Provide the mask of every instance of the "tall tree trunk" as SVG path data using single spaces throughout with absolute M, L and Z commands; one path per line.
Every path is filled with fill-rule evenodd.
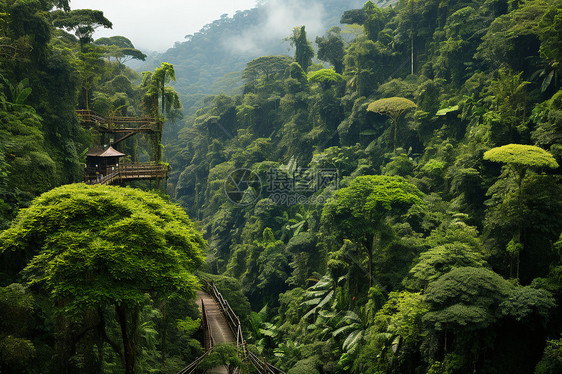
M 161 84 L 162 99 L 161 101 L 162 111 L 161 109 L 162 116 L 164 116 L 165 110 L 165 82 L 164 77 Z
M 397 119 L 398 118 L 394 119 L 394 137 L 393 150 L 394 155 L 396 151 L 397 133 Z
M 55 316 L 56 338 L 55 348 L 56 356 L 56 372 L 62 374 L 66 374 L 71 372 L 70 365 L 70 359 L 74 353 L 72 350 L 72 341 L 71 330 L 66 317 L 62 315 Z
M 75 339 L 83 356 L 84 368 L 80 371 L 84 374 L 90 373 L 95 374 L 102 372 L 103 358 L 103 335 L 101 334 L 98 326 L 102 324 L 100 315 L 96 309 L 90 309 L 85 312 L 83 326 L 84 332 L 79 334 Z
M 373 285 L 373 282 L 372 277 L 373 279 L 372 266 L 372 261 L 373 257 L 372 248 L 369 250 L 368 251 L 368 263 L 369 281 L 369 287 L 370 289 Z
M 414 72 L 414 47 L 413 38 L 413 34 L 412 32 L 411 39 L 411 73 L 413 76 Z
M 522 244 L 521 239 L 523 228 L 523 222 L 521 218 L 523 215 L 522 187 L 522 184 L 526 174 L 526 169 L 522 168 L 519 172 L 518 191 L 518 213 L 519 219 L 518 226 L 517 239 L 518 243 Z M 516 264 L 516 279 L 519 280 L 520 255 L 520 251 L 518 249 L 517 253 Z
M 89 105 L 89 89 L 88 87 L 84 87 L 85 94 L 85 98 L 86 110 L 90 110 Z
M 413 38 L 414 32 L 414 24 L 413 20 L 414 12 L 414 0 L 410 0 L 412 22 L 411 23 L 410 42 L 411 40 L 411 73 L 413 76 L 414 72 L 414 40 L 413 42 L 414 36 Z
M 368 238 L 367 243 L 368 268 L 369 282 L 369 288 L 373 287 L 373 255 L 376 245 L 376 234 L 373 234 L 372 237 Z
M 132 341 L 128 329 L 129 331 L 127 320 L 127 307 L 123 304 L 116 304 L 115 308 L 121 330 L 124 352 L 123 358 L 124 360 L 125 374 L 134 374 L 135 356 Z
M 161 307 L 162 313 L 162 323 L 161 344 L 161 358 L 163 366 L 166 367 L 166 349 L 167 327 L 168 321 L 167 306 L 167 302 L 168 301 L 164 300 Z

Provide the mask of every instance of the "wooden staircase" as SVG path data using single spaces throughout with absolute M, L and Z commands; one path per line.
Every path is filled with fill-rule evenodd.
M 83 126 L 94 129 L 101 133 L 111 133 L 120 136 L 110 144 L 113 146 L 134 135 L 140 133 L 161 134 L 163 125 L 159 119 L 151 117 L 136 117 L 116 116 L 104 117 L 93 111 L 87 110 L 77 110 L 76 112 Z

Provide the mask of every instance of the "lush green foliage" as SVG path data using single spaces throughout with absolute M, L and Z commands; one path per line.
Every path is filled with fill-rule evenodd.
M 92 35 L 96 27 L 111 27 L 111 22 L 104 17 L 103 12 L 95 10 L 69 10 L 67 1 L 1 1 L 0 6 L 2 17 L 0 24 L 0 115 L 0 149 L 2 164 L 0 168 L 0 210 L 0 226 L 4 229 L 20 208 L 27 206 L 33 197 L 58 185 L 80 181 L 82 177 L 84 158 L 87 149 L 94 144 L 107 144 L 110 139 L 105 135 L 95 134 L 81 127 L 75 114 L 75 109 L 92 109 L 103 116 L 120 115 L 143 115 L 150 108 L 143 108 L 143 97 L 150 87 L 140 87 L 139 75 L 121 63 L 129 58 L 145 58 L 126 37 L 120 36 L 103 39 L 92 45 Z M 143 159 L 142 149 L 148 139 L 129 139 L 121 144 L 121 151 L 130 155 L 133 160 Z M 166 88 L 168 117 L 174 117 L 173 109 L 180 105 L 176 95 L 171 95 Z M 63 30 L 75 31 L 75 36 Z
M 556 169 L 559 165 L 551 154 L 541 148 L 535 146 L 518 144 L 509 144 L 507 145 L 491 149 L 484 153 L 484 159 L 503 163 L 516 165 L 518 167 L 526 168 L 530 167 L 539 169 L 544 168 L 549 168 Z
M 78 184 L 56 188 L 38 197 L 29 208 L 22 210 L 9 229 L 3 232 L 0 238 L 4 255 L 11 252 L 13 257 L 34 256 L 24 270 L 32 285 L 44 286 L 53 300 L 66 300 L 60 306 L 68 313 L 108 304 L 121 303 L 132 306 L 143 302 L 145 293 L 154 292 L 163 297 L 176 292 L 183 293 L 192 291 L 197 282 L 192 274 L 202 263 L 201 251 L 203 247 L 203 240 L 182 209 L 163 201 L 160 197 L 137 190 L 106 186 L 89 186 Z
M 145 59 L 126 37 L 116 36 L 91 44 L 95 28 L 113 26 L 99 10 L 70 10 L 69 1 L 0 1 L 0 228 L 5 229 L 22 208 L 18 221 L 0 235 L 0 290 L 3 315 L 0 331 L 0 371 L 17 373 L 124 372 L 176 372 L 203 351 L 196 337 L 199 324 L 197 308 L 191 299 L 197 282 L 193 272 L 202 262 L 203 239 L 181 209 L 155 196 L 130 189 L 119 193 L 114 188 L 94 189 L 72 185 L 47 192 L 29 207 L 35 197 L 58 186 L 82 180 L 86 150 L 91 146 L 113 142 L 106 134 L 97 134 L 80 126 L 75 109 L 91 109 L 104 116 L 149 114 L 150 107 L 143 107 L 143 98 L 151 87 L 141 87 L 139 75 L 122 64 L 128 58 Z M 142 153 L 146 142 L 160 151 L 160 139 L 136 137 L 122 142 L 118 147 L 136 161 L 151 157 Z M 165 87 L 164 103 L 155 106 L 165 108 L 169 119 L 177 115 L 178 99 Z
M 406 111 L 415 108 L 416 106 L 412 101 L 404 98 L 398 97 L 391 97 L 377 100 L 369 104 L 366 110 L 373 112 L 382 114 L 387 115 L 392 118 L 396 119 Z
M 238 279 L 253 308 L 249 322 L 251 340 L 262 353 L 277 357 L 277 364 L 289 372 L 330 372 L 462 373 L 471 371 L 524 373 L 534 371 L 547 340 L 558 339 L 561 326 L 556 318 L 561 300 L 559 268 L 561 261 L 556 245 L 562 229 L 560 176 L 562 108 L 556 27 L 559 2 L 540 1 L 479 3 L 426 1 L 401 1 L 394 7 L 379 8 L 372 1 L 342 14 L 343 28 L 333 28 L 317 38 L 318 58 L 334 66 L 309 65 L 302 56 L 308 50 L 299 24 L 291 40 L 301 43 L 297 59 L 276 55 L 258 57 L 246 65 L 243 94 L 210 96 L 165 150 L 175 168 L 171 180 L 176 200 L 201 222 L 210 245 L 209 269 Z M 234 204 L 224 192 L 224 186 L 233 186 L 228 174 L 239 168 L 252 170 L 261 181 L 261 189 L 247 188 L 248 204 Z M 338 182 L 321 185 L 307 177 L 330 170 L 338 170 Z M 550 342 L 544 366 L 555 365 L 555 350 Z
M 202 263 L 203 239 L 183 210 L 153 194 L 129 188 L 76 184 L 56 188 L 36 198 L 30 207 L 22 210 L 10 228 L 0 235 L 2 258 L 25 259 L 27 265 L 23 272 L 31 289 L 43 290 L 56 308 L 56 312 L 68 319 L 70 325 L 75 322 L 88 324 L 88 320 L 104 321 L 107 307 L 114 308 L 121 331 L 122 349 L 106 338 L 123 361 L 127 373 L 131 373 L 135 365 L 135 347 L 142 310 L 147 304 L 147 299 L 159 303 L 179 296 L 185 298 L 192 297 L 198 282 L 193 273 Z M 104 340 L 93 342 L 103 351 Z M 103 356 L 93 362 L 99 369 Z M 73 337 L 78 343 L 80 335 Z M 104 326 L 102 333 L 108 336 Z
M 250 349 L 291 373 L 498 373 L 559 372 L 562 292 L 562 188 L 559 165 L 562 161 L 562 98 L 560 68 L 560 0 L 457 2 L 400 0 L 394 7 L 380 7 L 370 0 L 361 7 L 340 12 L 343 28 L 332 28 L 317 39 L 319 65 L 313 59 L 308 25 L 291 25 L 279 38 L 289 35 L 296 48 L 295 59 L 278 50 L 253 55 L 244 70 L 220 83 L 222 94 L 201 98 L 197 92 L 212 93 L 214 77 L 232 70 L 204 63 L 207 55 L 237 71 L 249 60 L 222 48 L 240 28 L 256 35 L 266 7 L 222 17 L 165 54 L 174 65 L 159 62 L 141 81 L 119 62 L 133 46 L 121 36 L 88 43 L 88 28 L 100 24 L 86 20 L 82 46 L 76 37 L 53 28 L 49 11 L 53 2 L 2 2 L 3 45 L 1 107 L 0 208 L 6 219 L 35 195 L 77 177 L 78 155 L 89 141 L 69 114 L 77 106 L 111 114 L 165 113 L 169 130 L 165 153 L 173 168 L 167 187 L 174 199 L 199 221 L 208 245 L 206 270 L 242 317 Z M 12 304 L 0 337 L 0 370 L 21 370 L 24 354 L 47 360 L 52 371 L 89 366 L 93 372 L 119 372 L 124 352 L 114 342 L 122 336 L 122 323 L 127 320 L 139 329 L 126 329 L 135 342 L 138 371 L 178 372 L 182 364 L 202 352 L 196 339 L 197 312 L 192 303 L 164 287 L 160 293 L 144 288 L 177 282 L 194 279 L 173 266 L 169 256 L 176 248 L 160 236 L 162 218 L 142 210 L 138 220 L 126 219 L 120 227 L 134 233 L 130 238 L 114 227 L 80 231 L 77 217 L 68 228 L 55 225 L 39 232 L 23 226 L 37 235 L 4 244 L 29 250 L 10 252 L 12 262 L 2 260 L 2 295 Z M 158 272 L 146 280 L 133 271 L 125 274 L 132 282 L 114 282 L 108 276 L 130 271 L 136 254 L 156 254 L 163 254 L 144 266 L 143 274 Z M 208 360 L 239 365 L 230 346 L 221 348 Z M 101 312 L 76 301 L 85 298 L 107 303 Z M 25 266 L 33 286 L 25 289 L 17 271 Z M 108 283 L 108 291 L 90 292 L 96 278 Z M 122 213 L 118 208 L 99 222 L 110 224 Z M 189 107 L 184 121 L 179 112 L 180 96 Z M 110 306 L 109 299 L 127 296 L 130 302 Z M 71 267 L 62 253 L 85 260 Z M 132 157 L 140 157 L 137 144 L 126 143 Z M 60 139 L 70 129 L 73 148 Z M 104 205 L 84 203 L 84 208 L 104 210 Z M 108 251 L 126 244 L 136 251 Z M 20 164 L 32 170 L 37 180 L 21 170 Z M 45 168 L 57 175 L 48 183 Z M 77 278 L 73 284 L 66 283 L 66 275 Z M 166 85 L 174 82 L 179 95 Z M 50 338 L 56 348 L 45 348 Z M 62 149 L 75 149 L 70 157 Z

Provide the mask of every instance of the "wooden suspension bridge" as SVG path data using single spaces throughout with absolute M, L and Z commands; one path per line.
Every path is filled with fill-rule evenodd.
M 201 311 L 204 340 L 205 353 L 177 374 L 184 374 L 199 373 L 198 368 L 201 363 L 212 351 L 216 344 L 225 343 L 236 345 L 238 354 L 243 363 L 254 368 L 254 372 L 261 374 L 284 374 L 284 372 L 277 368 L 247 349 L 246 343 L 244 339 L 240 322 L 238 317 L 213 283 L 205 282 L 203 291 L 198 291 L 198 302 Z M 225 366 L 207 370 L 206 373 L 236 373 L 238 374 L 245 373 L 244 369 L 236 368 L 229 368 Z

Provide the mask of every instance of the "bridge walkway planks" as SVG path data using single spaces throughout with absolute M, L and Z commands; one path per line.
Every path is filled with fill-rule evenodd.
M 212 296 L 203 291 L 197 291 L 197 302 L 201 311 L 201 301 L 203 301 L 206 309 L 209 327 L 211 329 L 215 344 L 228 343 L 236 344 L 236 340 L 234 335 L 230 329 L 227 321 L 219 306 Z M 228 373 L 227 368 L 223 366 L 207 370 L 206 373 L 217 374 Z

